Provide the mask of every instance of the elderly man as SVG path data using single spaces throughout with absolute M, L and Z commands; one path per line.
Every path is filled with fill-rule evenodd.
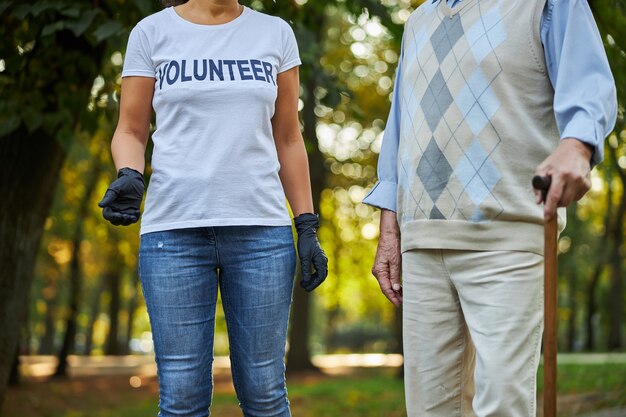
M 590 187 L 589 170 L 603 159 L 603 141 L 613 128 L 617 114 L 615 87 L 600 36 L 586 0 L 426 0 L 406 22 L 392 105 L 385 132 L 378 167 L 379 181 L 363 202 L 381 208 L 380 238 L 373 271 L 385 296 L 397 306 L 403 303 L 406 405 L 409 417 L 438 416 L 535 416 L 536 378 L 543 324 L 542 309 L 543 221 L 557 214 L 557 207 L 565 207 L 581 198 Z M 531 179 L 535 174 L 552 176 L 552 186 L 544 202 L 540 193 L 532 194 Z M 564 227 L 563 213 L 559 213 L 560 230 Z

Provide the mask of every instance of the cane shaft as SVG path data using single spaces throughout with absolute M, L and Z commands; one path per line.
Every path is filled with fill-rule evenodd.
M 544 298 L 544 371 L 544 417 L 556 417 L 556 396 L 557 364 L 557 253 L 557 220 L 555 215 L 550 220 L 546 221 L 544 232 L 545 233 L 544 240 L 545 244 L 544 253 L 545 258 L 544 265 Z

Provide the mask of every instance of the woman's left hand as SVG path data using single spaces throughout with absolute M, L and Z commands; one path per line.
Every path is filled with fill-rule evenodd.
M 328 272 L 328 259 L 320 245 L 317 235 L 317 230 L 319 227 L 319 220 L 317 215 L 310 213 L 304 213 L 294 218 L 294 222 L 298 236 L 297 248 L 301 264 L 302 279 L 299 284 L 308 292 L 312 291 L 317 287 L 326 279 Z

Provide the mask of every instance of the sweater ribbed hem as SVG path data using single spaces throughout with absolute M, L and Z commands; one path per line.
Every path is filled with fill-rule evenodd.
M 403 224 L 401 228 L 401 251 L 404 252 L 415 249 L 439 249 L 489 251 L 524 251 L 543 255 L 544 249 L 544 239 L 543 225 L 523 222 L 500 221 L 473 223 L 468 221 L 450 220 L 418 220 Z

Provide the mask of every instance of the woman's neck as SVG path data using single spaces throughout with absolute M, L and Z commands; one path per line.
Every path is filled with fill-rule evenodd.
M 176 12 L 182 17 L 187 20 L 198 24 L 215 25 L 227 23 L 233 20 L 239 16 L 243 10 L 243 6 L 240 5 L 237 0 L 190 0 L 186 3 L 175 7 Z

